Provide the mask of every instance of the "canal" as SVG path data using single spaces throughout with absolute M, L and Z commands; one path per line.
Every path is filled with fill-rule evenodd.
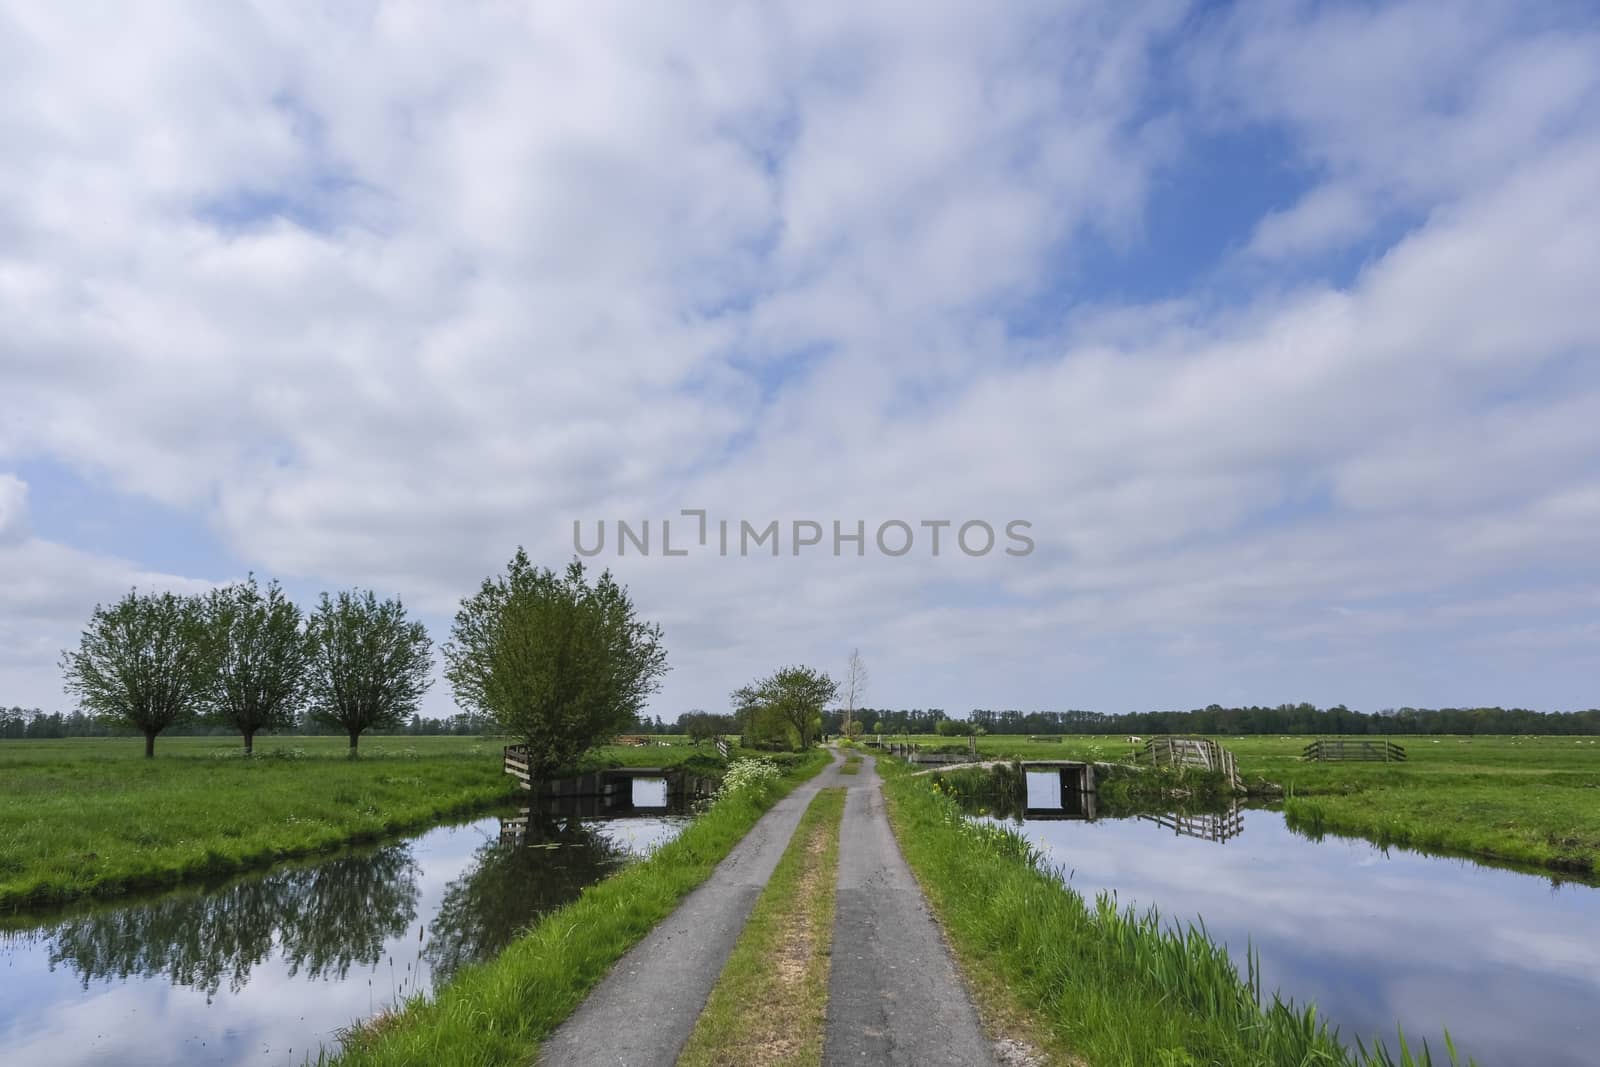
M 663 781 L 637 780 L 628 811 L 596 814 L 594 805 L 542 811 L 511 810 L 433 829 L 381 845 L 338 853 L 312 862 L 288 863 L 216 886 L 180 889 L 113 905 L 82 906 L 45 915 L 0 919 L 0 1061 L 33 1067 L 100 1065 L 298 1065 L 337 1044 L 339 1030 L 416 994 L 428 992 L 466 964 L 491 958 L 540 915 L 575 898 L 585 888 L 680 832 L 692 817 Z
M 1035 817 L 1037 808 L 1060 806 L 1054 775 L 1028 782 L 1029 818 L 1009 820 L 1087 901 L 1108 892 L 1124 907 L 1157 907 L 1165 922 L 1183 925 L 1197 920 L 1241 962 L 1248 949 L 1258 952 L 1265 991 L 1277 990 L 1303 1004 L 1310 1000 L 1348 1043 L 1393 1040 L 1398 1023 L 1415 1046 L 1424 1037 L 1440 1053 L 1446 1027 L 1460 1050 L 1482 1065 L 1538 1063 L 1542 1067 L 1593 1067 L 1600 1043 L 1595 1007 L 1600 1001 L 1600 889 L 1554 876 L 1526 873 L 1332 836 L 1317 841 L 1292 831 L 1278 811 L 1240 808 L 1201 816 L 1172 813 L 1121 818 Z

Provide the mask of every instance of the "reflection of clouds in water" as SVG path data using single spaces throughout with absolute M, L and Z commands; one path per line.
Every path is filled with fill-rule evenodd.
M 500 818 L 490 817 L 465 825 L 436 828 L 407 841 L 414 905 L 396 913 L 403 923 L 384 928 L 385 937 L 361 946 L 361 959 L 377 958 L 376 965 L 353 960 L 342 978 L 311 975 L 303 961 L 297 976 L 284 948 L 297 940 L 282 929 L 273 929 L 265 957 L 248 963 L 236 995 L 223 983 L 208 1005 L 206 991 L 175 984 L 167 972 L 121 976 L 115 968 L 90 976 L 87 989 L 72 959 L 51 967 L 51 955 L 61 950 L 54 931 L 75 916 L 70 911 L 30 931 L 0 934 L 0 1062 L 42 1067 L 83 1064 L 152 1067 L 186 1063 L 300 1065 L 322 1045 L 335 1043 L 337 1030 L 372 1014 L 414 987 L 427 988 L 432 966 L 425 950 L 450 930 L 435 928 L 452 890 L 480 875 L 485 852 L 495 853 L 500 837 Z M 581 820 L 583 832 L 614 842 L 628 853 L 640 853 L 676 835 L 690 821 L 687 817 L 654 816 L 641 818 Z M 580 836 L 566 849 L 522 854 L 505 885 L 526 890 L 542 870 L 578 882 L 586 869 Z M 93 909 L 85 915 L 101 915 L 107 928 L 134 936 L 153 927 L 133 921 L 142 910 L 195 892 L 185 891 L 119 907 Z M 527 894 L 490 884 L 483 906 L 466 914 L 469 921 L 512 921 L 500 911 L 521 913 Z M 239 898 L 237 887 L 250 879 L 200 895 L 218 907 Z M 159 958 L 163 944 L 120 949 L 138 959 Z M 353 905 L 358 913 L 369 895 L 364 887 Z M 276 869 L 255 880 L 284 877 Z M 335 961 L 348 955 L 333 945 Z M 609 868 L 596 860 L 596 876 Z
M 1195 840 L 1138 820 L 1027 823 L 1025 831 L 1086 897 L 1114 890 L 1120 905 L 1142 909 L 1155 904 L 1169 923 L 1185 923 L 1202 916 L 1208 930 L 1242 960 L 1247 941 L 1260 954 L 1264 984 L 1300 1001 L 1311 1000 L 1347 1035 L 1392 1036 L 1397 1020 L 1413 1035 L 1438 1035 L 1445 1026 L 1482 1062 L 1591 1063 L 1593 1051 L 1584 1038 L 1593 999 L 1600 994 L 1600 891 L 1580 886 L 1554 895 L 1543 878 L 1331 837 L 1318 844 L 1291 833 L 1277 813 L 1250 811 L 1244 835 L 1225 844 Z
M 603 837 L 634 855 L 644 855 L 652 849 L 673 839 L 693 820 L 691 816 L 642 816 L 630 818 L 596 820 L 588 825 Z

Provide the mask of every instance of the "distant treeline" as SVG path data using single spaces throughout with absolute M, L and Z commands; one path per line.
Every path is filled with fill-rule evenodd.
M 1375 734 L 1475 734 L 1600 735 L 1600 709 L 1552 713 L 1498 707 L 1425 709 L 1407 707 L 1367 713 L 1337 705 L 1326 709 L 1306 704 L 1228 708 L 1217 705 L 1186 711 L 1162 711 L 1109 714 L 1082 710 L 1033 712 L 974 708 L 965 719 L 990 734 Z M 108 728 L 82 712 L 61 713 L 13 707 L 0 709 L 0 739 L 129 736 L 130 732 Z M 860 708 L 853 715 L 869 733 L 936 734 L 940 722 L 954 718 L 941 709 L 898 709 Z M 394 736 L 475 735 L 496 732 L 485 717 L 463 713 L 444 718 L 413 716 L 404 728 L 372 732 Z M 689 734 L 686 719 L 701 712 L 688 712 L 669 721 L 658 716 L 638 721 L 637 732 L 649 734 Z M 236 732 L 222 726 L 190 723 L 168 729 L 169 736 L 222 736 Z M 296 735 L 334 735 L 340 732 L 301 716 L 294 730 L 278 732 Z M 823 731 L 833 735 L 843 731 L 844 714 L 836 708 L 823 714 Z M 722 733 L 737 733 L 739 728 L 733 715 L 708 715 Z
M 66 713 L 11 707 L 0 709 L 0 739 L 53 739 L 77 737 L 139 736 L 137 731 L 106 726 L 80 710 Z M 375 729 L 368 732 L 376 736 L 464 736 L 494 733 L 496 728 L 485 717 L 462 713 L 444 718 L 429 718 L 414 714 L 404 727 L 392 730 Z M 237 736 L 237 731 L 223 725 L 193 721 L 171 726 L 163 732 L 164 736 Z M 272 731 L 276 735 L 303 736 L 344 736 L 344 731 L 313 720 L 307 715 L 300 715 L 293 729 Z
M 1496 707 L 1425 709 L 1406 707 L 1365 713 L 1339 705 L 1324 709 L 1305 703 L 1227 708 L 1217 705 L 1186 711 L 1159 711 L 1110 714 L 1083 710 L 1026 712 L 1019 710 L 974 709 L 965 717 L 950 716 L 944 709 L 856 709 L 854 717 L 868 733 L 935 734 L 940 722 L 952 719 L 967 722 L 989 734 L 1192 734 L 1465 734 L 1600 735 L 1600 709 L 1554 713 Z M 640 723 L 640 733 L 685 733 L 690 712 L 669 723 L 658 717 Z M 830 734 L 842 732 L 844 716 L 838 708 L 823 714 L 823 730 Z M 713 715 L 725 732 L 738 732 L 732 716 Z
M 1161 711 L 1108 714 L 1089 711 L 1042 712 L 978 709 L 971 711 L 970 720 L 990 733 L 1013 734 L 1265 734 L 1502 734 L 1555 735 L 1600 734 L 1600 709 L 1553 713 L 1495 707 L 1425 709 L 1405 707 L 1368 713 L 1337 705 L 1323 710 L 1309 703 L 1226 708 L 1216 704 L 1188 711 Z

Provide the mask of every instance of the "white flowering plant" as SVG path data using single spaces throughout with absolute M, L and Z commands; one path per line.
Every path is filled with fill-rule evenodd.
M 759 787 L 771 782 L 775 782 L 781 775 L 780 771 L 773 763 L 759 759 L 739 759 L 730 765 L 724 775 L 717 796 L 721 798 L 747 789 Z

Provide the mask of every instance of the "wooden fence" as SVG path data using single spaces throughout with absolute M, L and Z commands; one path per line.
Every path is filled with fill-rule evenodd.
M 1162 735 L 1146 741 L 1138 758 L 1157 767 L 1189 767 L 1219 772 L 1225 775 L 1233 788 L 1238 789 L 1240 785 L 1234 754 L 1209 738 L 1178 737 Z
M 1310 761 L 1371 761 L 1402 762 L 1406 760 L 1406 753 L 1402 745 L 1386 740 L 1320 739 L 1306 745 L 1301 758 Z

